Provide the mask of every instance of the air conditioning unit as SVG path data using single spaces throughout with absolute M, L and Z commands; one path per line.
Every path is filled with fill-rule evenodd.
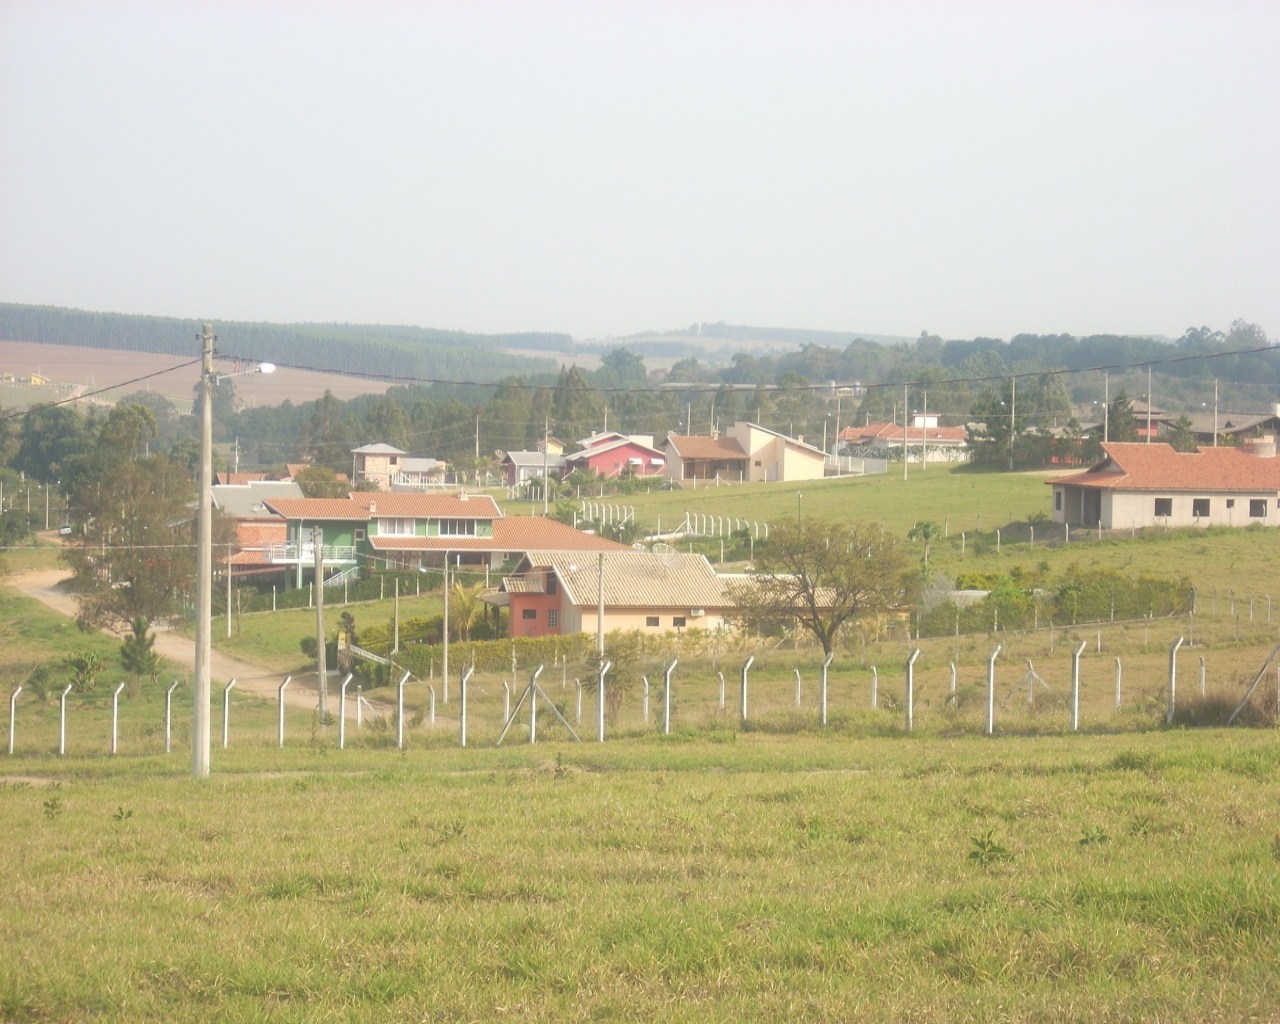
M 690 617 L 697 618 L 705 616 L 705 608 L 694 608 L 690 610 Z

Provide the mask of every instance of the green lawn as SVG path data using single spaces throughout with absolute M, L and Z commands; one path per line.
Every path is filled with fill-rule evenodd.
M 6 765 L 0 855 L 9 868 L 0 921 L 0 1018 L 15 1021 L 267 1020 L 992 1021 L 1264 1020 L 1280 1007 L 1280 852 L 1274 796 L 1280 777 L 1280 750 L 1269 733 L 1186 733 L 985 740 L 865 738 L 728 732 L 714 737 L 491 749 L 380 750 L 253 746 L 218 754 L 212 779 L 190 782 L 186 757 L 18 759 Z

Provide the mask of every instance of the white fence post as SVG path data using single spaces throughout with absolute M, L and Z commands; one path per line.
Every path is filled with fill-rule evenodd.
M 125 685 L 125 683 L 121 681 L 113 692 L 111 742 L 110 752 L 113 757 L 117 754 L 118 746 L 118 712 L 119 696 Z
M 754 655 L 749 655 L 741 670 L 740 699 L 740 719 L 744 724 L 748 719 L 748 676 L 749 670 L 754 661 Z
M 1087 641 L 1081 640 L 1075 650 L 1072 661 L 1072 690 L 1071 713 L 1071 729 L 1078 732 L 1079 722 L 1080 674 L 1080 659 L 1087 645 Z
M 821 667 L 820 696 L 820 723 L 824 728 L 827 724 L 828 700 L 828 674 L 830 665 L 834 657 L 833 653 L 827 655 Z
M 14 755 L 16 703 L 18 696 L 23 688 L 20 684 L 12 691 L 10 702 L 8 754 Z
M 995 662 L 1002 649 L 1002 644 L 996 644 L 988 660 L 987 684 L 986 735 L 990 736 L 994 735 L 995 721 Z
M 467 744 L 467 700 L 468 684 L 474 672 L 474 667 L 467 667 L 462 673 L 459 686 L 460 709 L 459 734 L 460 747 L 465 748 Z
M 73 684 L 68 684 L 62 692 L 60 699 L 60 725 L 59 756 L 65 756 L 66 738 L 66 714 L 67 696 L 71 689 Z
M 223 730 L 222 743 L 223 749 L 227 749 L 229 742 L 229 713 L 230 693 L 236 684 L 236 679 L 233 677 L 224 689 L 223 700 Z
M 611 661 L 606 660 L 600 665 L 598 677 L 597 704 L 597 741 L 603 744 L 605 736 L 605 678 L 611 667 Z
M 285 704 L 284 693 L 291 681 L 291 676 L 286 676 L 278 688 L 278 746 L 283 748 L 284 744 L 285 726 Z
M 353 673 L 348 673 L 346 677 L 344 678 L 340 687 L 340 704 L 339 723 L 338 746 L 340 750 L 345 749 L 345 729 L 347 694 L 347 688 L 353 677 Z
M 877 666 L 873 665 L 871 667 L 872 678 L 871 693 L 871 707 L 875 710 L 878 706 L 878 671 Z
M 174 691 L 180 684 L 180 680 L 176 680 L 166 689 L 164 734 L 165 738 L 165 754 L 171 753 L 172 696 Z
M 1181 636 L 1171 645 L 1169 657 L 1168 693 L 1167 704 L 1166 725 L 1171 726 L 1174 720 L 1176 701 L 1176 684 L 1177 652 L 1185 640 Z
M 914 665 L 921 652 L 919 648 L 915 648 L 907 660 L 905 675 L 905 728 L 907 733 L 911 733 L 913 729 L 914 683 Z
M 664 735 L 670 733 L 671 704 L 671 681 L 672 675 L 678 663 L 678 659 L 674 659 L 666 668 L 664 674 L 664 698 L 663 729 Z
M 719 671 L 717 673 L 719 684 L 719 709 L 724 712 L 726 705 L 726 685 L 723 672 Z
M 537 681 L 545 667 L 540 663 L 532 674 L 526 691 L 530 699 L 530 745 L 535 745 L 537 741 L 537 698 L 538 690 Z
M 1115 711 L 1121 710 L 1122 696 L 1122 666 L 1120 657 L 1115 657 Z
M 647 726 L 649 719 L 649 710 L 650 684 L 647 675 L 642 675 L 642 723 Z
M 794 670 L 796 684 L 795 691 L 795 705 L 797 708 L 801 707 L 802 701 L 802 687 L 800 670 L 798 668 Z

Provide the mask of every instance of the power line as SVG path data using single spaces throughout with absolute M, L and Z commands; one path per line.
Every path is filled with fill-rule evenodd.
M 0 422 L 24 417 L 29 413 L 73 403 L 111 391 L 149 380 L 202 362 L 199 357 L 168 368 L 156 371 L 121 382 L 105 386 L 60 400 L 32 406 L 23 410 L 0 415 Z

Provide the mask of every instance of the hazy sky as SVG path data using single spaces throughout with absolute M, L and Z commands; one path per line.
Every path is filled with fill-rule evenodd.
M 0 300 L 127 312 L 233 319 L 406 323 L 474 331 L 557 330 L 584 337 L 680 327 L 703 320 L 954 338 L 1034 332 L 1180 334 L 1189 325 L 1225 328 L 1238 316 L 1280 335 L 1280 2 L 710 2 L 136 2 L 132 0 L 0 0 Z

